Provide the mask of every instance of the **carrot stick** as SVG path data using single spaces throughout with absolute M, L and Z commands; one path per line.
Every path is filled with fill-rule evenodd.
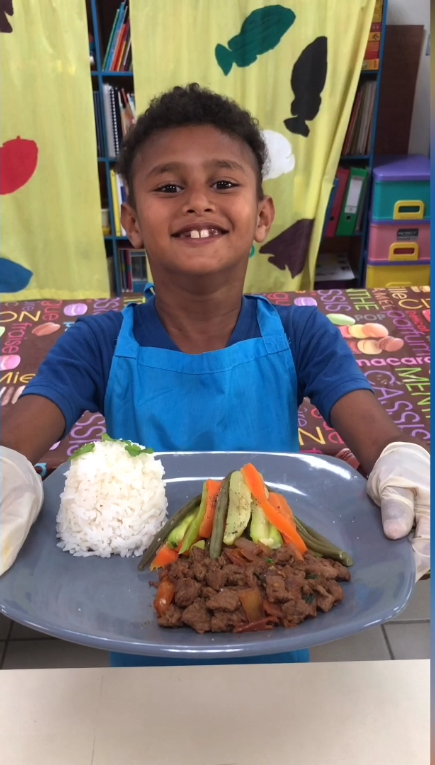
M 269 497 L 269 501 L 275 509 L 279 512 L 291 522 L 296 530 L 296 524 L 293 512 L 286 500 L 282 495 L 276 493 L 270 492 Z
M 268 521 L 280 531 L 284 537 L 293 543 L 303 555 L 307 550 L 307 546 L 297 531 L 293 521 L 283 509 L 279 510 L 272 504 L 266 493 L 266 489 L 263 478 L 259 472 L 252 464 L 247 464 L 241 471 L 248 487 L 255 500 L 259 503 L 265 514 Z M 283 507 L 281 502 L 281 508 Z
M 165 545 L 160 548 L 151 564 L 150 569 L 152 571 L 159 568 L 164 568 L 175 562 L 178 559 L 179 555 L 178 551 Z
M 216 509 L 217 501 L 222 482 L 209 479 L 206 483 L 207 498 L 205 514 L 199 531 L 199 537 L 202 539 L 209 539 L 212 533 L 214 517 Z

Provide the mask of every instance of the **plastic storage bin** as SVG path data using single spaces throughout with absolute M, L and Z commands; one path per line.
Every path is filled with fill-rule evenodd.
M 411 220 L 430 220 L 430 158 L 418 155 L 410 155 L 403 157 L 392 157 L 387 161 L 381 162 L 374 167 L 374 184 L 372 210 L 372 221 Z
M 430 264 L 402 263 L 398 264 L 394 263 L 381 263 L 377 265 L 368 265 L 366 275 L 366 288 L 383 288 L 392 289 L 400 287 L 427 286 L 430 284 Z
M 381 224 L 372 223 L 370 229 L 368 256 L 368 264 L 373 264 L 381 261 L 410 262 L 430 262 L 430 222 L 415 221 L 406 223 L 392 222 Z

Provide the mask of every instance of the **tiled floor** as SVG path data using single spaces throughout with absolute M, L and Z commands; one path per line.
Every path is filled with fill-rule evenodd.
M 404 613 L 395 620 L 382 627 L 376 627 L 349 638 L 314 648 L 311 653 L 312 660 L 317 662 L 334 661 L 357 661 L 395 659 L 430 659 L 430 580 L 417 583 L 414 598 Z M 96 667 L 108 666 L 108 656 L 106 652 L 72 644 L 50 638 L 17 624 L 13 624 L 0 615 L 0 668 L 8 669 Z

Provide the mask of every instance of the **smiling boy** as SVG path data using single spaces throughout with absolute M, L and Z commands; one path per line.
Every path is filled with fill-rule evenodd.
M 416 524 L 413 542 L 418 577 L 429 570 L 429 456 L 424 448 L 407 440 L 379 404 L 337 329 L 313 307 L 273 307 L 263 298 L 243 295 L 243 286 L 252 242 L 265 242 L 274 218 L 274 204 L 261 187 L 267 159 L 265 144 L 256 122 L 234 102 L 194 85 L 173 90 L 154 100 L 124 141 L 119 166 L 130 195 L 122 210 L 122 223 L 134 248 L 146 248 L 156 292 L 146 303 L 96 317 L 80 319 L 59 341 L 3 424 L 2 475 L 6 488 L 21 482 L 29 507 L 21 500 L 22 529 L 7 561 L 0 561 L 0 573 L 11 565 L 43 501 L 30 463 L 38 461 L 53 443 L 66 435 L 85 410 L 103 412 L 111 437 L 131 440 L 160 451 L 245 451 L 298 452 L 297 410 L 304 396 L 308 396 L 355 454 L 369 475 L 368 492 L 381 508 L 384 530 L 391 539 L 406 536 Z M 2 552 L 8 533 L 7 511 L 0 520 Z M 292 661 L 295 657 L 285 655 L 274 659 Z

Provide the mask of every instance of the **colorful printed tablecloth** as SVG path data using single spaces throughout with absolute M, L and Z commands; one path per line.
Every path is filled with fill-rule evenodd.
M 370 382 L 379 400 L 405 435 L 430 442 L 430 290 L 427 286 L 409 289 L 394 289 L 352 290 L 326 289 L 315 292 L 275 293 L 267 295 L 271 302 L 281 305 L 314 305 L 338 325 L 355 356 L 359 366 Z M 0 312 L 1 356 L 0 400 L 2 409 L 14 406 L 25 387 L 35 375 L 42 361 L 61 335 L 70 328 L 78 316 L 102 314 L 112 310 L 120 311 L 133 299 L 128 296 L 121 298 L 75 301 L 48 301 L 2 304 Z M 299 410 L 299 436 L 301 451 L 339 456 L 353 464 L 357 464 L 338 434 L 326 424 L 318 411 L 306 399 Z M 91 440 L 98 440 L 105 431 L 105 420 L 100 414 L 86 413 L 63 442 L 55 444 L 37 467 L 44 478 L 69 457 L 78 447 Z

